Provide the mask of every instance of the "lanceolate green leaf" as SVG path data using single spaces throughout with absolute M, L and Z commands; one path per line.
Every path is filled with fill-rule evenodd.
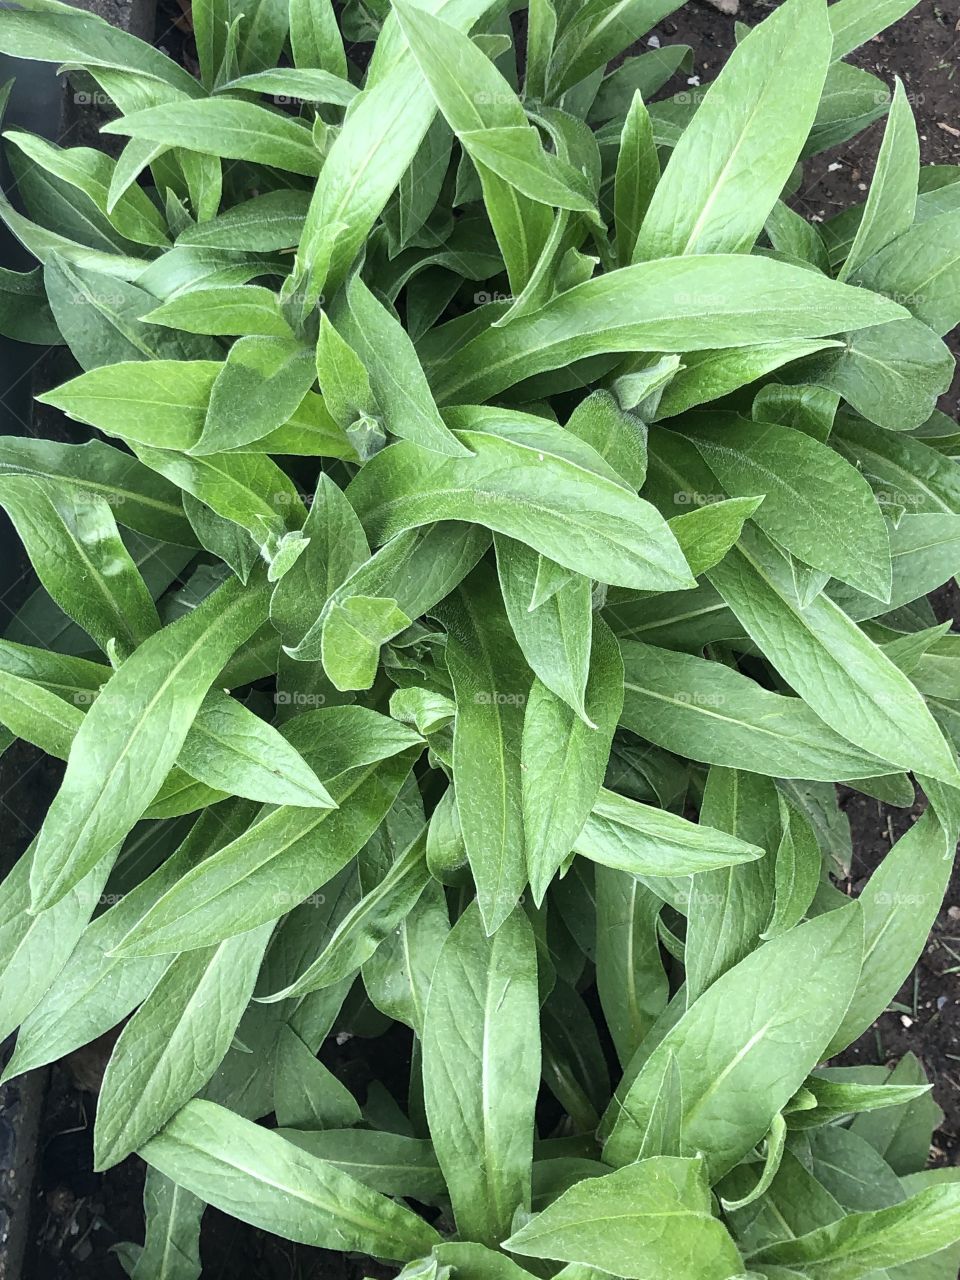
M 330 103 L 346 107 L 358 92 L 345 78 L 316 67 L 302 67 L 296 68 L 282 67 L 247 74 L 225 83 L 219 89 L 226 93 L 239 89 L 248 90 L 278 97 L 318 103 Z
M 178 247 L 191 246 L 263 253 L 275 250 L 288 250 L 296 245 L 301 233 L 309 201 L 307 193 L 297 190 L 279 189 L 266 191 L 184 229 L 177 238 Z
M 360 1122 L 361 1114 L 359 1106 L 347 1087 L 315 1057 L 313 1052 L 290 1025 L 286 1024 L 281 1029 L 276 1062 L 274 1092 L 274 1108 L 279 1126 L 330 1127 L 351 1126 Z
M 957 516 L 942 512 L 938 514 L 903 514 L 897 527 L 891 529 L 891 554 L 893 581 L 889 606 L 898 608 L 916 599 L 918 595 L 935 589 L 955 573 L 960 551 L 960 521 Z M 887 606 L 837 583 L 830 586 L 827 594 L 852 618 L 859 620 L 874 618 L 884 612 Z
M 686 410 L 723 396 L 789 363 L 827 348 L 837 349 L 832 341 L 813 341 L 793 340 L 686 353 L 682 366 L 665 388 L 655 416 L 659 419 L 669 418 Z M 760 394 L 781 391 L 778 383 L 771 383 Z M 761 422 L 780 421 L 754 412 L 754 419 Z
M 176 958 L 121 1034 L 105 1071 L 94 1137 L 95 1163 L 101 1169 L 112 1167 L 151 1136 L 209 1079 L 227 1050 L 249 999 L 272 926 L 264 926 L 250 934 L 229 940 L 216 947 L 190 951 Z
M 652 48 L 635 57 L 627 57 L 620 66 L 604 77 L 587 115 L 587 121 L 601 123 L 626 115 L 635 93 L 639 90 L 645 102 L 651 101 L 654 96 L 681 67 L 689 64 L 691 49 L 683 44 L 671 44 L 658 48 Z
M 755 681 L 725 665 L 621 637 L 626 679 L 623 724 L 635 733 L 671 751 L 710 763 L 781 777 L 832 780 L 873 776 L 885 769 L 882 760 L 856 748 L 824 723 L 801 699 L 773 693 Z
M 435 404 L 412 342 L 401 324 L 356 275 L 347 286 L 344 306 L 337 316 L 340 327 L 365 364 L 375 396 L 384 412 L 386 429 L 393 435 L 411 440 L 425 448 L 456 457 L 466 455 L 468 451 L 446 427 Z
M 202 1199 L 247 1222 L 284 1237 L 320 1247 L 357 1250 L 405 1262 L 428 1252 L 438 1238 L 436 1232 L 411 1210 L 363 1186 L 331 1162 L 308 1155 L 290 1143 L 215 1104 L 194 1099 L 140 1150 L 147 1162 Z
M 402 28 L 438 107 L 471 156 L 471 137 L 481 144 L 486 130 L 517 130 L 520 137 L 530 140 L 527 152 L 545 169 L 546 161 L 538 135 L 526 119 L 522 105 L 496 67 L 466 36 L 420 8 L 398 6 Z M 497 160 L 482 148 L 474 156 L 485 203 L 515 293 L 519 293 L 527 283 L 548 237 L 552 218 L 547 204 L 533 200 L 499 169 L 490 167 Z
M 156 360 L 146 364 L 134 362 L 107 365 L 88 372 L 39 398 L 79 420 L 87 422 L 110 434 L 155 447 L 181 449 L 191 448 L 199 438 L 212 385 L 221 367 L 221 362 Z
M 801 1149 L 809 1154 L 812 1172 L 847 1212 L 867 1211 L 904 1201 L 906 1197 L 896 1177 L 890 1177 L 892 1171 L 871 1145 L 855 1134 L 839 1126 L 821 1126 L 811 1132 Z
M 651 890 L 627 872 L 598 865 L 595 872 L 597 899 L 597 986 L 600 999 L 621 1066 L 625 1068 L 668 1002 L 668 981 L 661 957 L 657 934 L 657 920 L 664 904 Z
M 381 1012 L 411 1027 L 418 1036 L 422 1036 L 426 1005 L 437 958 L 450 928 L 448 908 L 442 885 L 434 879 L 427 884 L 417 901 L 391 936 L 385 939 L 363 965 L 362 973 L 364 985 L 372 1001 Z
M 37 267 L 31 271 L 22 273 L 5 269 L 0 274 L 0 331 L 3 335 L 20 341 L 56 345 L 62 340 L 44 292 L 41 269 Z
M 879 1129 L 890 1122 L 891 1117 L 874 1114 L 895 1107 L 902 1112 L 908 1109 L 908 1104 L 925 1098 L 928 1104 L 932 1101 L 929 1096 L 930 1085 L 924 1083 L 910 1084 L 893 1082 L 897 1079 L 906 1079 L 916 1073 L 923 1080 L 923 1071 L 913 1054 L 907 1054 L 887 1077 L 888 1083 L 867 1084 L 843 1078 L 845 1069 L 841 1067 L 838 1073 L 829 1067 L 810 1077 L 804 1087 L 814 1095 L 817 1105 L 812 1111 L 793 1113 L 791 1124 L 801 1121 L 808 1114 L 823 1123 L 824 1119 L 857 1113 L 858 1118 L 853 1124 L 876 1122 Z M 851 1131 L 864 1135 L 858 1128 L 852 1127 Z M 859 1115 L 866 1117 L 865 1121 L 859 1122 Z
M 460 141 L 482 173 L 495 175 L 521 195 L 538 205 L 588 214 L 596 224 L 599 218 L 581 172 L 564 160 L 544 150 L 538 132 L 528 124 L 517 124 L 470 129 L 459 134 Z
M 792 338 L 814 338 L 895 320 L 906 314 L 899 305 L 864 290 L 855 291 L 796 266 L 773 260 L 718 252 L 635 264 L 576 285 L 533 314 L 483 332 L 429 370 L 439 403 L 463 403 L 488 399 L 525 378 L 603 353 L 641 351 L 680 352 Z
M 221 76 L 228 38 L 230 19 L 229 0 L 201 0 L 192 20 L 202 83 L 207 90 L 212 90 Z
M 355 349 L 333 325 L 325 312 L 321 312 L 316 348 L 316 367 L 320 390 L 326 407 L 338 425 L 345 429 L 351 428 L 359 419 L 378 419 L 380 407 L 374 394 L 366 367 Z
M 903 0 L 850 0 L 836 0 L 829 6 L 828 13 L 833 39 L 832 58 L 837 59 L 843 58 L 858 46 L 865 43 L 885 28 L 900 19 L 911 7 Z
M 292 481 L 271 458 L 261 454 L 229 453 L 192 457 L 171 449 L 159 449 L 134 444 L 134 450 L 143 462 L 178 485 L 221 517 L 247 531 L 268 562 L 272 560 L 279 541 L 302 517 L 302 507 Z
M 117 948 L 129 954 L 167 954 L 214 943 L 279 918 L 325 884 L 351 860 L 383 820 L 419 751 L 420 739 L 410 731 L 363 707 L 333 707 L 295 717 L 284 729 L 289 741 L 314 768 L 322 771 L 327 789 L 339 807 L 334 810 L 282 805 L 261 814 L 249 829 L 179 880 L 138 923 Z
M 60 330 L 82 368 L 90 369 L 122 361 L 157 359 L 216 359 L 219 353 L 216 344 L 204 337 L 154 327 L 143 318 L 157 306 L 157 299 L 137 286 L 70 263 L 55 254 L 50 254 L 44 266 L 44 285 Z
M 131 1273 L 131 1280 L 197 1280 L 201 1273 L 199 1250 L 200 1225 L 205 1206 L 203 1202 L 155 1170 L 148 1170 L 144 1188 L 144 1212 L 146 1220 L 145 1242 Z
M 658 1100 L 658 1086 L 668 1055 L 675 1054 L 680 1074 L 682 1105 L 679 1153 L 703 1152 L 713 1182 L 730 1169 L 766 1134 L 772 1120 L 803 1081 L 806 1072 L 820 1061 L 856 986 L 864 948 L 860 908 L 854 906 L 828 913 L 764 945 L 716 981 L 670 1029 L 625 1090 L 612 1104 L 612 1125 L 603 1152 L 608 1163 L 628 1164 L 635 1158 Z M 797 987 L 796 974 L 807 973 L 815 980 Z
M 427 1007 L 423 1038 L 425 1104 L 437 1158 L 446 1180 L 460 1235 L 494 1246 L 509 1232 L 515 1209 L 529 1209 L 533 1152 L 534 1112 L 540 1073 L 539 1037 L 530 1034 L 538 1019 L 536 951 L 531 926 L 518 908 L 491 937 L 486 937 L 477 905 L 470 906 L 452 930 L 438 959 Z
M 371 67 L 369 82 L 353 104 L 347 120 L 324 161 L 298 252 L 291 292 L 301 291 L 308 308 L 325 289 L 331 295 L 345 278 L 368 233 L 407 169 L 434 117 L 437 108 L 432 93 L 422 77 L 411 51 L 405 47 L 397 25 L 391 18 Z M 446 6 L 446 17 L 461 30 L 468 30 L 489 7 L 489 0 L 472 0 L 456 7 Z
M 200 818 L 174 854 L 136 888 L 121 896 L 84 931 L 82 938 L 44 996 L 23 1023 L 6 1075 L 11 1076 L 62 1057 L 108 1031 L 148 995 L 169 963 L 169 957 L 122 960 L 108 953 L 155 900 L 191 866 L 242 831 L 254 813 L 252 802 L 236 801 L 209 810 Z
M 159 808 L 170 803 L 177 787 L 198 778 L 208 790 L 211 802 L 226 794 L 243 796 L 266 803 L 293 804 L 311 808 L 335 808 L 335 804 L 312 770 L 277 730 L 223 692 L 212 691 L 202 705 L 184 741 L 177 766 L 169 775 L 148 815 L 157 817 Z M 78 688 L 70 702 L 41 685 L 7 671 L 0 671 L 0 720 L 19 737 L 31 742 L 52 756 L 66 760 L 83 721 L 83 709 L 93 701 L 100 689 Z
M 170 146 L 185 146 L 192 150 L 236 160 L 247 160 L 314 177 L 320 172 L 321 156 L 313 144 L 309 130 L 287 116 L 252 103 L 210 98 L 189 104 L 171 103 L 133 112 L 102 127 L 103 131 Z
M 426 834 L 425 830 L 396 861 L 378 885 L 359 902 L 340 924 L 320 955 L 292 985 L 272 995 L 271 1000 L 284 999 L 328 986 L 356 971 L 373 953 L 381 941 L 396 928 L 414 907 L 429 878 L 425 857 Z
M 73 487 L 62 490 L 49 478 L 25 474 L 0 476 L 0 501 L 20 534 L 37 574 L 53 599 L 92 636 L 103 650 L 113 641 L 123 657 L 158 629 L 159 617 L 145 584 L 120 537 L 110 505 L 102 496 Z
M 546 433 L 540 433 L 526 445 L 520 437 L 506 438 L 489 431 L 464 430 L 457 435 L 475 454 L 467 459 L 436 458 L 406 441 L 393 445 L 368 462 L 349 487 L 348 495 L 372 541 L 380 544 L 400 531 L 442 519 L 467 520 L 507 535 L 579 573 L 639 589 L 659 589 L 692 585 L 688 570 L 673 537 L 656 511 L 598 470 L 594 472 L 564 456 L 559 428 L 552 428 L 553 453 L 545 452 Z
M 297 67 L 320 68 L 343 77 L 347 69 L 346 59 L 331 0 L 291 0 L 289 7 L 290 38 L 294 61 Z
M 192 613 L 146 640 L 119 669 L 88 712 L 73 744 L 62 786 L 50 806 L 39 837 L 31 875 L 31 890 L 34 910 L 54 904 L 76 884 L 125 836 L 159 789 L 180 750 L 191 723 L 212 682 L 236 648 L 251 636 L 266 616 L 267 598 L 264 587 L 244 591 L 236 582 L 227 582 Z
M 772 856 L 780 833 L 780 814 L 776 788 L 770 779 L 738 771 L 714 768 L 708 773 L 699 820 L 764 851 L 757 861 L 738 864 L 694 878 L 690 891 L 684 960 L 688 1004 L 693 1004 L 716 979 L 754 951 L 774 909 L 774 869 Z
M 912 318 L 893 321 L 891 325 L 871 326 L 847 335 L 843 349 L 828 351 L 798 366 L 796 377 L 829 389 L 844 397 L 858 413 L 888 430 L 907 431 L 920 426 L 930 415 L 940 394 L 948 388 L 953 371 L 953 361 L 947 348 L 934 331 L 921 321 Z
M 838 1222 L 817 1229 L 795 1239 L 767 1247 L 752 1256 L 751 1262 L 763 1267 L 766 1263 L 802 1266 L 802 1274 L 820 1280 L 852 1280 L 886 1267 L 896 1267 L 937 1252 L 956 1240 L 960 1225 L 960 1188 L 955 1185 L 935 1185 L 922 1190 L 901 1204 L 870 1212 L 848 1215 Z
M 316 620 L 316 601 L 329 601 L 334 592 L 369 558 L 369 548 L 357 517 L 338 486 L 324 473 L 318 477 L 302 533 L 310 539 L 308 546 L 287 574 L 276 584 L 271 597 L 270 610 L 271 620 L 287 646 L 295 650 L 304 643 Z
M 32 682 L 67 702 L 72 702 L 79 706 L 89 704 L 109 677 L 111 671 L 105 664 L 13 642 L 4 639 L 0 644 L 0 671 Z
M 750 862 L 762 856 L 762 848 L 719 830 L 694 824 L 666 810 L 660 810 L 603 789 L 576 842 L 576 851 L 600 863 L 636 875 L 659 877 L 682 876 L 742 862 Z
M 821 153 L 828 148 L 840 144 L 885 114 L 889 103 L 889 92 L 884 84 L 871 73 L 841 61 L 833 61 L 828 71 L 815 121 L 803 153 L 804 158 Z
M 746 521 L 754 514 L 765 498 L 757 496 L 745 496 L 706 504 L 681 515 L 672 517 L 668 523 L 671 531 L 677 539 L 694 575 L 699 576 L 721 561 L 734 544 L 738 541 Z
M 935 812 L 930 810 L 899 840 L 868 881 L 860 896 L 864 915 L 865 947 L 862 973 L 848 1009 L 829 1046 L 830 1054 L 839 1052 L 871 1025 L 894 997 L 920 955 L 943 900 L 950 874 L 951 858 L 944 856 L 944 833 Z
M 869 1109 L 869 1102 L 850 1124 L 851 1132 L 869 1142 L 902 1178 L 905 1191 L 910 1192 L 930 1181 L 955 1178 L 953 1171 L 910 1175 L 910 1170 L 921 1169 L 927 1162 L 931 1131 L 942 1124 L 942 1113 L 930 1092 L 925 1069 L 915 1055 L 907 1053 L 892 1070 L 882 1076 L 883 1082 L 870 1086 L 870 1092 L 881 1098 L 904 1090 L 904 1102 L 899 1105 Z M 905 1098 L 906 1090 L 928 1090 L 909 1100 Z
M 635 489 L 641 488 L 646 474 L 646 429 L 639 417 L 621 407 L 616 396 L 609 391 L 597 390 L 582 400 L 566 422 L 566 429 L 591 446 L 609 463 L 615 473 Z M 648 374 L 652 381 L 658 373 L 651 369 L 636 374 L 631 380 L 631 388 L 636 390 L 635 406 L 647 394 L 648 386 L 644 379 Z M 547 599 L 547 593 L 538 585 L 538 598 Z M 674 364 L 678 363 L 678 358 L 673 358 Z M 672 358 L 665 358 L 664 365 Z
M 558 94 L 602 67 L 617 53 L 643 35 L 676 7 L 670 0 L 591 0 L 568 13 L 568 22 L 564 25 L 550 64 L 548 87 L 552 94 Z
M 615 728 L 622 709 L 623 668 L 616 639 L 601 620 L 595 620 L 584 706 L 586 718 L 580 717 L 539 679 L 533 681 L 524 713 L 521 747 L 521 773 L 524 839 L 527 873 L 535 901 L 541 902 L 552 877 L 569 854 L 600 792 Z
M 30 879 L 37 854 L 34 841 L 0 886 L 0 952 L 3 958 L 5 980 L 0 991 L 0 1030 L 6 1035 L 13 1031 L 41 1000 L 72 952 L 97 906 L 117 850 L 112 849 L 56 903 L 44 910 L 31 912 Z
M 960 319 L 956 297 L 957 282 L 960 277 L 960 211 L 954 210 L 914 224 L 900 236 L 875 252 L 856 272 L 856 281 L 890 296 L 901 296 L 914 317 L 939 335 L 951 330 Z
M 743 252 L 750 249 L 798 159 L 816 114 L 830 59 L 831 37 L 824 6 L 813 0 L 791 0 L 749 33 L 732 53 L 673 152 L 667 168 L 648 209 L 634 253 L 635 262 L 681 254 Z
M 856 745 L 879 753 L 893 765 L 921 770 L 950 783 L 957 780 L 957 767 L 947 743 L 930 727 L 931 716 L 912 684 L 833 602 L 821 595 L 805 608 L 797 604 L 782 555 L 761 535 L 742 538 L 737 550 L 709 573 L 710 579 L 782 676 L 827 723 Z
M 773 913 L 761 936 L 765 939 L 774 937 L 797 924 L 806 915 L 814 900 L 823 872 L 823 856 L 812 824 L 802 810 L 787 801 L 782 793 L 778 793 L 781 822 L 781 833 L 776 852 Z
M 552 0 L 533 0 L 529 7 L 528 18 L 527 49 L 524 83 L 524 96 L 541 98 L 544 93 L 547 68 L 552 54 L 558 25 L 557 10 Z
M 960 479 L 953 461 L 925 442 L 911 435 L 884 430 L 849 415 L 839 415 L 830 442 L 849 461 L 859 463 L 877 494 L 878 500 L 884 509 L 903 507 L 909 514 L 934 513 L 960 514 Z
M 869 195 L 857 233 L 839 274 L 839 279 L 846 279 L 875 253 L 909 229 L 914 220 L 920 163 L 919 142 L 911 108 L 902 82 L 898 80 L 895 89 Z
M 522 805 L 521 748 L 525 708 L 532 678 L 511 633 L 496 582 L 486 567 L 480 567 L 438 612 L 448 630 L 446 657 L 457 705 L 453 752 L 453 772 L 460 823 L 486 930 L 492 935 L 515 908 L 526 883 Z
M 829 268 L 829 260 L 821 237 L 816 227 L 779 199 L 766 219 L 764 229 L 774 250 L 789 259 L 808 263 L 826 273 Z
M 292 336 L 292 330 L 282 313 L 277 295 L 263 286 L 238 284 L 234 285 L 212 285 L 177 296 L 150 311 L 144 318 L 148 323 L 191 333 L 225 336 L 239 336 L 251 334 L 286 337 Z
M 281 1136 L 313 1155 L 330 1162 L 365 1185 L 385 1194 L 410 1196 L 424 1203 L 435 1203 L 444 1193 L 443 1179 L 429 1141 L 379 1130 L 347 1129 L 328 1129 L 321 1131 L 281 1130 Z
M 256 336 L 240 337 L 232 346 L 210 389 L 210 396 L 200 437 L 192 447 L 192 452 L 200 456 L 221 453 L 263 439 L 293 417 L 316 378 L 313 350 L 291 338 Z
M 890 581 L 889 542 L 883 516 L 871 490 L 854 467 L 847 465 L 825 446 L 802 432 L 763 423 L 750 423 L 732 416 L 684 429 L 732 497 L 764 493 L 764 501 L 753 514 L 753 520 L 771 538 L 802 561 L 883 600 L 889 599 Z
M 71 705 L 49 690 L 4 670 L 0 675 L 0 722 L 15 736 L 32 743 L 48 754 L 66 760 L 74 737 L 82 722 L 83 714 L 79 707 Z
M 300 755 L 273 727 L 232 698 L 222 693 L 215 692 L 210 694 L 200 709 L 187 736 L 180 758 L 181 766 L 210 785 L 226 792 L 273 804 L 294 804 L 306 807 L 335 808 L 332 798 Z
M 615 1267 L 618 1274 L 640 1280 L 654 1273 L 666 1280 L 684 1280 L 693 1274 L 706 1280 L 727 1280 L 742 1273 L 742 1262 L 732 1238 L 711 1212 L 710 1195 L 701 1161 L 659 1155 L 597 1178 L 586 1179 L 571 1188 L 504 1242 L 504 1248 L 522 1255 L 579 1262 L 590 1266 L 602 1263 L 604 1272 Z
M 387 221 L 391 240 L 399 250 L 407 248 L 415 242 L 431 215 L 437 209 L 453 148 L 453 135 L 446 121 L 439 114 L 433 121 L 416 156 L 401 178 L 396 199 L 395 214 L 388 206 Z M 414 336 L 418 324 L 412 323 L 410 337 Z M 395 281 L 388 296 L 392 297 L 397 285 Z M 427 323 L 434 318 L 435 313 L 429 316 Z
M 511 627 L 528 663 L 542 683 L 584 720 L 589 720 L 584 704 L 590 657 L 592 626 L 592 582 L 578 574 L 572 575 L 566 583 L 535 609 L 529 607 L 535 596 L 541 557 L 529 547 L 498 534 L 495 540 L 499 580 Z
M 29 646 L 39 641 L 54 646 L 57 650 L 79 655 L 90 652 L 91 646 L 87 635 L 61 611 L 42 586 L 28 596 L 11 621 L 7 630 L 10 641 Z M 152 596 L 158 597 L 171 585 L 179 573 L 190 564 L 196 552 L 190 548 L 174 546 L 130 532 L 125 542 Z M 26 672 L 27 677 L 32 678 L 32 672 Z M 88 684 L 80 684 L 86 688 L 93 688 Z
M 4 18 L 0 31 L 3 50 L 22 58 L 120 70 L 167 85 L 192 98 L 199 98 L 202 94 L 201 88 L 187 71 L 159 50 L 93 15 L 66 12 L 64 8 L 46 12 L 38 5 L 39 12 L 12 11 Z
M 794 427 L 819 440 L 826 441 L 832 429 L 837 413 L 840 395 L 826 388 L 803 383 L 791 385 L 769 383 L 758 392 L 754 399 L 751 415 L 755 421 L 766 421 Z

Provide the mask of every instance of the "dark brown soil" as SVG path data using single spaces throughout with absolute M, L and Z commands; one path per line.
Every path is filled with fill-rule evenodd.
M 138 1157 L 131 1157 L 104 1175 L 93 1172 L 93 1128 L 96 1105 L 96 1093 L 77 1084 L 94 1085 L 110 1049 L 99 1055 L 95 1048 L 89 1053 L 82 1052 L 51 1069 L 40 1140 L 41 1150 L 35 1195 L 33 1260 L 23 1280 L 123 1280 L 125 1273 L 112 1249 L 123 1241 L 143 1242 L 143 1165 Z M 395 1270 L 370 1259 L 301 1246 L 260 1231 L 209 1206 L 204 1213 L 201 1247 L 204 1280 L 355 1280 L 365 1277 L 381 1280 Z M 351 1063 L 337 1063 L 337 1073 L 352 1087 L 357 1087 Z
M 35 1216 L 36 1257 L 25 1280 L 123 1280 L 124 1272 L 112 1248 L 123 1241 L 143 1242 L 142 1196 L 144 1167 L 135 1156 L 102 1176 L 92 1170 L 92 1134 L 96 1099 L 92 1094 L 77 1089 L 73 1075 L 60 1064 L 52 1070 L 45 1121 Z M 391 1274 L 371 1259 L 355 1262 L 352 1257 L 317 1249 L 309 1249 L 261 1232 L 208 1206 L 204 1214 L 201 1249 L 204 1280 L 352 1280 Z

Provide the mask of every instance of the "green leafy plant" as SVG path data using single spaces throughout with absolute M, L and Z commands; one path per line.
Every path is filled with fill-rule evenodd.
M 194 0 L 200 80 L 148 45 L 53 0 L 0 11 L 0 50 L 62 65 L 113 103 L 116 155 L 6 131 L 18 197 L 0 215 L 42 265 L 0 277 L 0 330 L 28 342 L 63 345 L 61 382 L 39 399 L 92 430 L 85 444 L 26 436 L 0 440 L 0 496 L 40 580 L 0 641 L 0 724 L 67 765 L 37 838 L 0 888 L 0 1035 L 20 1027 L 8 1077 L 57 1059 L 123 1023 L 104 1075 L 93 1140 L 101 1170 L 137 1151 L 148 1164 L 146 1244 L 120 1253 L 135 1280 L 197 1277 L 199 1221 L 206 1203 L 289 1239 L 407 1264 L 410 1279 L 523 1280 L 524 1276 L 939 1280 L 957 1275 L 960 1203 L 956 1171 L 924 1168 L 937 1114 L 921 1067 L 826 1067 L 883 1012 L 918 959 L 944 896 L 960 826 L 960 652 L 923 597 L 960 568 L 959 429 L 934 408 L 954 368 L 941 336 L 960 319 L 960 168 L 921 168 L 909 99 L 841 58 L 908 8 L 898 0 L 790 0 L 748 33 L 708 89 L 654 100 L 689 52 L 677 45 L 607 64 L 672 9 L 656 0 L 537 0 L 513 13 L 495 0 L 235 6 Z M 868 199 L 823 225 L 805 221 L 787 202 L 807 160 L 888 112 Z M 834 886 L 852 851 L 835 783 L 906 807 L 914 775 L 929 804 L 853 902 Z M 333 1037 L 378 1037 L 397 1023 L 411 1066 L 372 1049 L 384 1077 L 357 1099 L 319 1055 Z M 344 51 L 376 40 L 364 74 Z

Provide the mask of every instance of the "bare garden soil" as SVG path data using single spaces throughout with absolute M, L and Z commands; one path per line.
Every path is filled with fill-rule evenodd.
M 111 1045 L 97 1044 L 46 1071 L 26 1265 L 22 1276 L 2 1276 L 2 1280 L 122 1280 L 123 1270 L 110 1249 L 123 1240 L 142 1240 L 142 1163 L 134 1156 L 103 1176 L 92 1172 L 92 1132 L 99 1079 Z M 843 1057 L 843 1062 L 895 1062 L 911 1050 L 926 1066 L 944 1117 L 931 1150 L 932 1163 L 960 1162 L 960 873 L 955 870 L 949 893 L 921 960 L 891 1009 Z M 923 163 L 960 163 L 960 9 L 924 0 L 909 16 L 855 54 L 852 60 L 891 83 L 895 75 L 902 79 L 918 120 Z M 206 1212 L 201 1246 L 205 1280 L 357 1280 L 390 1276 L 394 1269 L 368 1260 L 298 1246 L 261 1233 L 210 1208 Z M 4 874 L 37 830 L 62 768 L 19 742 L 0 759 L 0 872 Z M 865 197 L 882 129 L 882 121 L 846 145 L 810 161 L 795 203 L 807 215 L 823 220 Z M 854 851 L 849 880 L 839 886 L 855 895 L 897 839 L 922 812 L 922 804 L 899 810 L 849 791 L 841 802 L 850 820 Z M 689 5 L 654 30 L 661 43 L 685 42 L 694 48 L 694 66 L 667 86 L 665 94 L 685 89 L 690 75 L 706 83 L 714 77 L 734 45 L 734 18 L 704 6 Z M 377 1076 L 403 1101 L 409 1071 L 410 1043 L 402 1028 L 372 1042 L 357 1037 L 340 1046 L 330 1041 L 321 1055 L 362 1100 L 375 1060 Z M 157 44 L 191 67 L 190 36 L 178 0 L 160 0 Z M 960 627 L 960 591 L 951 583 L 932 598 L 936 614 Z M 17 1081 L 0 1098 L 0 1172 L 10 1143 L 3 1107 L 16 1111 L 21 1102 Z M 774 5 L 759 3 L 742 6 L 738 19 L 753 25 Z M 960 377 L 940 405 L 954 417 L 960 408 Z M 14 607 L 29 585 L 27 577 L 0 601 L 0 608 Z M 0 1242 L 5 1232 L 0 1178 Z

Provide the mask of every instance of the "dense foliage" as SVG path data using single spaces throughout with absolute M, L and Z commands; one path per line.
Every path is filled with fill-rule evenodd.
M 331 1 L 193 0 L 200 80 L 152 47 L 52 0 L 0 12 L 0 50 L 67 66 L 74 85 L 114 104 L 113 154 L 7 130 L 17 197 L 0 215 L 42 265 L 0 278 L 0 330 L 34 344 L 62 344 L 63 382 L 39 398 L 81 424 L 71 444 L 33 437 L 0 439 L 0 496 L 41 581 L 0 642 L 0 723 L 67 766 L 37 838 L 0 889 L 0 1037 L 21 1028 L 8 1077 L 59 1058 L 121 1024 L 96 1108 L 95 1151 L 101 1170 L 137 1151 L 148 1164 L 146 1245 L 122 1250 L 136 1280 L 195 1278 L 204 1202 L 290 1239 L 409 1264 L 408 1276 L 481 1280 L 568 1277 L 953 1280 L 960 1209 L 956 1170 L 923 1171 L 937 1114 L 920 1066 L 824 1068 L 883 1012 L 916 962 L 943 899 L 960 825 L 960 637 L 936 622 L 924 596 L 960 570 L 960 429 L 933 409 L 954 368 L 941 336 L 960 319 L 960 167 L 922 167 L 909 99 L 841 58 L 905 11 L 900 0 L 789 0 L 742 39 L 714 84 L 653 102 L 690 50 L 656 45 L 606 68 L 671 9 L 670 0 L 538 0 L 512 13 L 498 0 Z M 864 204 L 818 226 L 788 206 L 805 161 L 887 113 L 875 175 Z M 851 856 L 835 783 L 902 806 L 914 804 L 913 774 L 930 803 L 853 902 L 835 887 Z M 324 1043 L 367 1036 L 374 1082 L 357 1098 L 318 1057 Z

